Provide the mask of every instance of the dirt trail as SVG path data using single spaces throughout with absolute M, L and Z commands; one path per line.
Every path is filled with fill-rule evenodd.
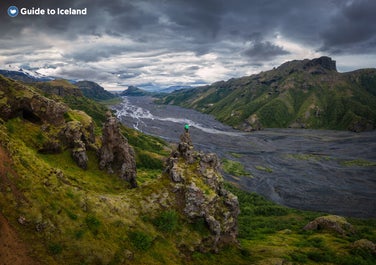
M 39 265 L 40 263 L 36 262 L 29 254 L 30 249 L 25 243 L 21 241 L 16 232 L 12 227 L 8 221 L 0 211 L 0 265 Z M 18 203 L 25 199 L 23 195 L 15 186 L 9 178 L 7 174 L 13 174 L 11 175 L 16 176 L 11 166 L 11 160 L 7 154 L 0 145 L 0 192 L 9 192 L 6 190 L 10 189 Z
M 21 241 L 18 236 L 15 230 L 11 226 L 4 216 L 0 212 L 0 265 L 41 265 L 37 262 L 29 255 L 29 249 L 26 244 Z

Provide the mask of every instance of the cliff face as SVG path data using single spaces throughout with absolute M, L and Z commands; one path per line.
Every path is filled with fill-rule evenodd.
M 218 170 L 219 166 L 219 162 L 217 156 L 212 153 L 207 154 L 195 151 L 192 144 L 189 133 L 185 132 L 181 137 L 181 141 L 178 146 L 177 150 L 172 153 L 167 162 L 167 166 L 166 171 L 171 180 L 176 199 L 182 206 L 184 214 L 192 221 L 203 218 L 209 229 L 212 235 L 202 241 L 201 250 L 216 250 L 219 245 L 230 243 L 235 243 L 237 234 L 237 217 L 239 213 L 239 205 L 237 197 L 223 187 L 223 179 Z
M 102 145 L 99 151 L 99 158 L 100 160 L 99 165 L 101 169 L 107 169 L 110 173 L 116 172 L 120 178 L 125 180 L 129 182 L 132 188 L 137 187 L 136 176 L 136 167 L 135 154 L 133 149 L 128 143 L 127 139 L 121 134 L 118 120 L 109 113 L 108 114 L 107 120 L 103 127 Z

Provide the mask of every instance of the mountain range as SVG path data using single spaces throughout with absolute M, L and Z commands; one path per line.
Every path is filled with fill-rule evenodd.
M 361 69 L 353 72 L 341 73 L 337 72 L 335 61 L 328 57 L 321 57 L 311 60 L 298 60 L 287 62 L 276 68 L 254 75 L 217 82 L 207 86 L 177 91 L 164 96 L 157 102 L 165 104 L 174 104 L 195 109 L 202 112 L 214 115 L 218 120 L 239 129 L 247 131 L 258 130 L 264 128 L 287 128 L 337 129 L 344 130 L 358 131 L 373 130 L 376 126 L 376 69 Z

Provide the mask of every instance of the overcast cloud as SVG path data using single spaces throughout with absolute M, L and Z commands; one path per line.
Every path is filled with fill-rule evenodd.
M 360 68 L 375 67 L 376 57 L 376 0 L 280 0 L 276 1 L 254 0 L 116 0 L 66 0 L 62 3 L 43 0 L 5 0 L 0 2 L 0 68 L 19 67 L 36 70 L 40 73 L 72 79 L 86 79 L 96 81 L 108 89 L 118 89 L 130 85 L 142 86 L 199 85 L 251 74 L 270 69 L 286 61 L 328 55 L 337 61 L 337 68 L 341 71 L 348 71 Z M 12 18 L 7 15 L 7 10 L 10 5 L 32 8 L 87 8 L 88 12 L 86 16 L 19 16 Z

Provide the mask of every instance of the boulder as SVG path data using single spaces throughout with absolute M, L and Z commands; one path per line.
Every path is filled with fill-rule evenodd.
M 333 215 L 327 215 L 329 216 L 325 216 L 319 217 L 307 224 L 303 229 L 306 230 L 326 230 L 334 232 L 344 236 L 344 235 L 353 234 L 355 233 L 355 230 L 353 226 L 349 223 L 347 221 L 344 217 Z
M 361 239 L 356 241 L 352 244 L 352 249 L 356 251 L 358 250 L 363 251 L 370 253 L 374 255 L 376 255 L 376 246 L 372 241 L 365 239 Z
M 130 183 L 132 188 L 137 187 L 136 176 L 136 167 L 135 154 L 133 149 L 128 143 L 127 139 L 121 133 L 118 120 L 109 113 L 107 115 L 107 120 L 103 127 L 102 145 L 99 151 L 99 165 L 100 169 L 107 169 L 109 173 L 114 173 L 118 174 L 120 178 L 125 180 Z

